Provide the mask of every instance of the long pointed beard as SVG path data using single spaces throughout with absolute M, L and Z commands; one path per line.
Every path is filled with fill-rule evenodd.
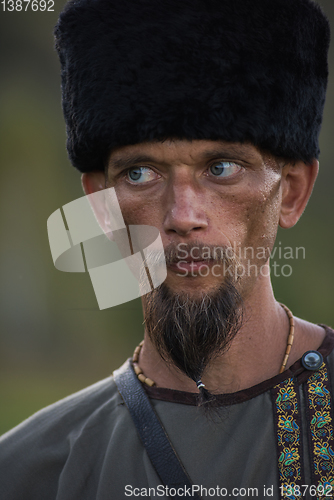
M 218 355 L 226 351 L 241 326 L 242 318 L 242 299 L 234 284 L 227 280 L 219 289 L 211 293 L 205 293 L 198 299 L 192 299 L 185 293 L 174 294 L 164 283 L 145 297 L 144 309 L 145 313 L 145 323 L 148 334 L 155 347 L 163 359 L 173 362 L 179 369 L 196 382 L 200 379 L 207 365 Z

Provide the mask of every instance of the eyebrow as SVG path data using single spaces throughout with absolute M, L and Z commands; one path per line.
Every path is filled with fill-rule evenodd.
M 252 152 L 249 148 L 229 146 L 228 148 L 222 146 L 217 148 L 213 150 L 206 151 L 198 156 L 202 159 L 208 159 L 212 158 L 213 159 L 217 158 L 236 159 L 236 160 L 241 159 L 246 162 L 249 161 L 255 161 L 258 159 L 257 155 Z
M 130 167 L 141 163 L 152 162 L 157 162 L 157 160 L 152 157 L 148 155 L 135 155 L 131 156 L 123 157 L 116 159 L 111 159 L 108 165 L 108 169 L 118 170 L 123 169 L 129 168 Z
M 208 150 L 201 153 L 198 156 L 199 161 L 201 160 L 221 158 L 232 159 L 241 159 L 246 162 L 258 160 L 257 156 L 247 148 L 242 147 L 234 147 L 230 146 L 227 148 L 223 146 L 212 150 Z M 115 171 L 129 168 L 138 164 L 145 163 L 157 163 L 165 165 L 169 165 L 167 163 L 149 155 L 139 154 L 141 155 L 132 155 L 114 159 L 111 159 L 108 164 L 107 168 Z

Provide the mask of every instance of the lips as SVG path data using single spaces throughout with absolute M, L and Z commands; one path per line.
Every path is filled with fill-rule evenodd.
M 168 267 L 169 268 L 173 271 L 178 273 L 185 272 L 192 272 L 194 273 L 198 272 L 201 268 L 206 267 L 210 267 L 214 264 L 215 260 L 207 260 L 193 259 L 188 257 L 188 258 L 178 260 L 171 263 Z

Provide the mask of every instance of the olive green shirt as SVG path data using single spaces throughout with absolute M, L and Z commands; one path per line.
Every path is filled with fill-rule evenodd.
M 108 500 L 130 498 L 168 498 L 149 460 L 126 407 L 111 376 L 40 411 L 0 438 L 0 500 Z M 205 488 L 198 492 L 204 498 L 279 498 L 276 438 L 273 407 L 270 389 L 279 382 L 294 375 L 300 383 L 301 406 L 304 407 L 302 385 L 310 373 L 303 369 L 299 361 L 284 373 L 244 391 L 219 396 L 221 405 L 218 411 L 219 417 L 208 419 L 201 408 L 196 406 L 196 395 L 167 389 L 155 388 L 145 389 L 193 483 L 198 488 Z M 330 378 L 334 383 L 334 332 L 326 327 L 327 335 L 319 351 L 327 358 Z M 305 483 L 311 485 L 305 421 L 303 417 Z

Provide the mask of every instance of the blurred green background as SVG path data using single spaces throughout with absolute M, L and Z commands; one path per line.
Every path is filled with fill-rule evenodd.
M 102 312 L 98 307 L 88 274 L 62 273 L 54 268 L 47 239 L 46 222 L 49 215 L 61 206 L 81 196 L 80 174 L 69 164 L 65 149 L 65 129 L 61 111 L 59 65 L 53 46 L 53 27 L 65 1 L 55 0 L 55 12 L 0 12 L 0 35 L 1 39 L 0 64 L 1 71 L 0 94 L 0 156 L 1 160 L 0 189 L 0 229 L 1 233 L 0 262 L 0 435 L 42 407 L 107 376 L 126 359 L 143 336 L 140 299 Z M 280 246 L 306 247 L 306 260 L 278 261 L 280 265 L 289 264 L 293 266 L 293 276 L 273 279 L 277 299 L 287 304 L 295 314 L 311 321 L 334 325 L 334 309 L 333 305 L 334 277 L 333 253 L 334 237 L 333 163 L 334 157 L 334 54 L 332 45 L 330 56 L 331 75 L 321 137 L 321 173 L 306 212 L 295 228 L 279 232 L 277 242 Z M 334 0 L 321 0 L 321 4 L 329 17 L 334 32 Z

